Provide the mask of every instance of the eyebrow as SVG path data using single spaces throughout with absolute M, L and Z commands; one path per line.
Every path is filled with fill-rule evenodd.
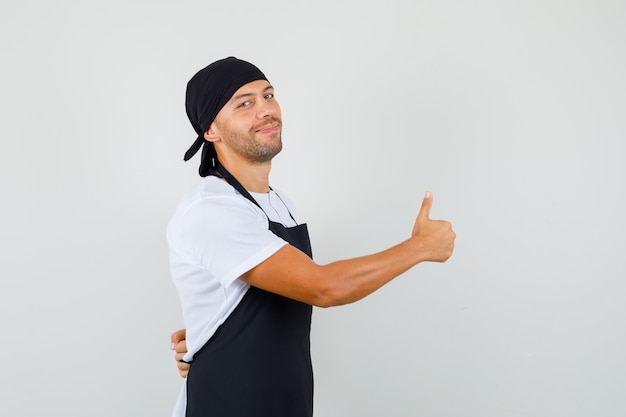
M 243 98 L 255 95 L 257 93 L 255 92 L 249 92 L 251 93 L 246 93 L 240 94 L 236 96 L 233 96 L 230 101 L 232 102 L 237 101 L 242 98 Z M 269 90 L 273 90 L 275 88 L 270 84 L 262 91 L 265 92 Z

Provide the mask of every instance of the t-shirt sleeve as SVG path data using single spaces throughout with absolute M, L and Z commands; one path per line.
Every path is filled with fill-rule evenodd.
M 226 288 L 243 274 L 270 257 L 288 243 L 270 231 L 267 217 L 259 208 L 238 195 L 222 195 L 203 198 L 190 206 L 181 219 L 179 240 L 182 251 L 188 254 L 194 262 L 206 270 Z

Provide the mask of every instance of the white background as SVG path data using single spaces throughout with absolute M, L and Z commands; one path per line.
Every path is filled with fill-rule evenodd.
M 182 326 L 179 301 L 168 272 L 165 225 L 182 194 L 197 181 L 198 157 L 184 164 L 181 156 L 196 137 L 184 113 L 184 89 L 189 78 L 207 63 L 231 55 L 256 63 L 276 87 L 284 118 L 284 151 L 275 160 L 271 183 L 295 200 L 302 219 L 309 223 L 315 259 L 321 263 L 379 251 L 408 237 L 425 190 L 434 191 L 433 217 L 451 220 L 458 235 L 454 256 L 445 264 L 421 264 L 365 300 L 349 306 L 314 311 L 312 352 L 316 379 L 316 416 L 602 417 L 626 415 L 626 267 L 625 263 L 626 5 L 622 0 L 440 1 L 399 0 L 237 1 L 154 1 L 0 0 L 0 185 L 2 190 L 0 249 L 0 311 L 1 329 L 0 416 L 169 416 L 181 383 L 169 347 L 169 333 Z

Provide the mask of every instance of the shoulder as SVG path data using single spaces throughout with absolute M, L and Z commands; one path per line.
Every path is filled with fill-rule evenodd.
M 245 213 L 258 217 L 260 211 L 257 207 L 242 196 L 230 185 L 219 178 L 211 176 L 204 178 L 186 194 L 177 209 L 177 214 L 182 217 L 187 217 L 191 214 L 200 211 L 204 213 L 217 213 L 228 215 L 234 211 L 241 215 Z
M 230 185 L 216 177 L 206 177 L 201 180 L 183 197 L 168 224 L 168 234 L 177 231 L 186 231 L 194 233 L 205 233 L 211 231 L 216 232 L 227 226 L 231 228 L 237 224 L 258 224 L 262 226 L 267 225 L 267 219 L 261 210 L 242 196 Z

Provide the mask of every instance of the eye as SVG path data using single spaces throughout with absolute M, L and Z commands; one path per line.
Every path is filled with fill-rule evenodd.
M 264 98 L 270 100 L 268 99 L 272 99 L 274 98 L 274 94 L 273 93 L 269 93 L 264 96 Z
M 249 100 L 243 102 L 238 106 L 241 107 L 249 107 L 251 105 L 251 101 L 247 101 Z

